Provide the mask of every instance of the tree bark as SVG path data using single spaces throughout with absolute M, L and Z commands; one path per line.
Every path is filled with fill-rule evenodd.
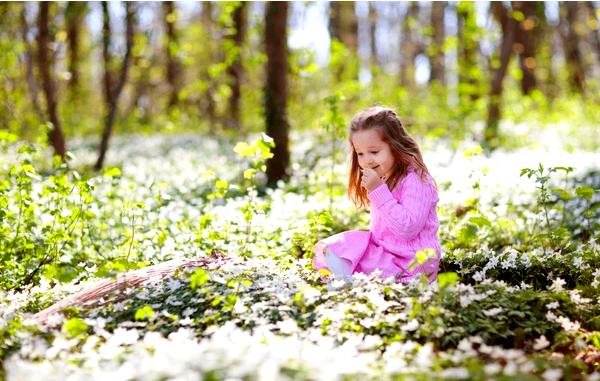
M 131 2 L 125 2 L 126 12 L 126 49 L 118 79 L 118 81 L 113 85 L 109 75 L 110 71 L 110 63 L 109 40 L 104 42 L 105 66 L 105 94 L 110 96 L 107 100 L 107 112 L 105 119 L 99 150 L 98 158 L 94 167 L 96 171 L 100 170 L 103 166 L 117 112 L 118 110 L 118 101 L 127 79 L 131 61 L 135 24 L 135 17 L 134 4 Z M 109 34 L 105 34 L 105 38 L 110 38 L 110 31 L 108 13 L 105 13 L 105 29 Z M 106 9 L 106 3 L 103 1 L 103 9 Z
M 559 28 L 565 54 L 566 61 L 569 71 L 569 85 L 572 91 L 583 94 L 585 90 L 585 71 L 583 61 L 579 47 L 580 38 L 577 32 L 579 2 L 564 1 L 560 3 L 560 23 Z
M 33 108 L 35 113 L 40 121 L 45 120 L 44 114 L 39 99 L 39 86 L 34 73 L 34 64 L 35 66 L 33 49 L 28 37 L 29 31 L 29 25 L 26 18 L 26 7 L 25 3 L 21 3 L 20 20 L 20 30 L 25 50 L 24 55 L 25 60 L 26 80 Z
M 65 138 L 58 115 L 58 106 L 56 90 L 56 85 L 52 73 L 53 62 L 51 54 L 49 50 L 49 45 L 52 39 L 49 26 L 50 22 L 49 7 L 51 3 L 47 2 L 39 2 L 38 27 L 38 67 L 42 80 L 43 91 L 46 99 L 47 109 L 47 113 L 52 126 L 48 133 L 49 142 L 53 146 L 55 154 L 59 156 L 64 160 L 65 159 L 66 147 Z
M 594 3 L 590 1 L 586 1 L 585 3 L 587 7 L 588 11 L 588 17 L 590 21 L 588 24 L 590 25 L 595 24 L 596 28 L 591 30 L 592 35 L 593 45 L 596 51 L 596 55 L 600 62 L 600 21 L 598 18 L 596 10 L 594 6 Z
M 329 30 L 330 36 L 334 39 L 340 42 L 348 49 L 349 55 L 348 59 L 343 61 L 335 74 L 338 80 L 343 80 L 345 75 L 350 79 L 358 79 L 359 73 L 359 65 L 357 57 L 358 45 L 358 21 L 355 10 L 355 1 L 330 1 Z
M 514 11 L 519 11 L 524 15 L 525 19 L 517 24 L 515 36 L 515 50 L 519 56 L 519 63 L 522 74 L 521 85 L 522 93 L 526 95 L 530 94 L 537 86 L 537 82 L 535 74 L 535 69 L 537 65 L 537 56 L 536 52 L 538 43 L 537 38 L 539 36 L 540 22 L 536 15 L 536 11 L 538 7 L 538 2 L 530 1 L 514 1 L 512 3 Z
M 378 16 L 376 7 L 374 2 L 368 2 L 369 10 L 369 23 L 370 45 L 370 58 L 371 74 L 373 78 L 374 78 L 378 70 L 379 63 L 377 51 L 377 39 L 376 37 Z
M 240 2 L 233 13 L 234 31 L 228 38 L 232 41 L 236 51 L 233 62 L 228 67 L 227 72 L 230 83 L 231 94 L 229 98 L 229 115 L 226 122 L 226 128 L 239 130 L 240 126 L 241 83 L 244 71 L 242 61 L 243 63 L 242 51 L 246 33 L 246 24 L 247 2 Z
M 415 76 L 416 72 L 415 67 L 415 60 L 420 48 L 416 40 L 415 27 L 418 23 L 420 7 L 417 1 L 411 1 L 403 20 L 402 25 L 402 31 L 400 49 L 401 54 L 400 75 L 400 82 L 401 86 L 412 90 L 416 84 Z
M 179 49 L 179 37 L 176 25 L 177 16 L 177 12 L 173 1 L 162 1 L 163 15 L 163 20 L 165 29 L 166 41 L 165 51 L 166 55 L 166 79 L 170 89 L 170 93 L 168 103 L 168 110 L 178 104 L 178 94 L 180 90 L 181 82 L 180 84 L 181 66 L 177 59 L 177 53 Z
M 437 81 L 442 85 L 446 85 L 445 70 L 445 54 L 443 49 L 445 38 L 445 25 L 444 16 L 447 5 L 447 1 L 436 1 L 431 3 L 431 26 L 433 30 L 432 43 L 428 50 L 429 52 L 429 58 L 431 65 L 431 69 L 429 81 L 430 84 Z
M 267 178 L 269 187 L 276 187 L 278 181 L 289 178 L 288 170 L 290 158 L 288 136 L 289 124 L 287 118 L 287 93 L 288 89 L 287 78 L 288 68 L 287 35 L 287 24 L 288 2 L 267 2 L 266 6 L 265 19 L 265 44 L 267 60 L 265 98 L 266 133 L 274 139 L 275 145 L 273 152 L 274 156 L 267 161 Z
M 104 69 L 103 80 L 103 92 L 105 104 L 109 103 L 112 96 L 113 69 L 112 64 L 112 55 L 110 51 L 112 35 L 110 21 L 110 14 L 108 8 L 108 2 L 102 1 L 101 3 L 103 19 L 102 38 L 102 53 Z
M 491 84 L 487 124 L 484 133 L 484 144 L 487 150 L 494 150 L 498 145 L 498 128 L 501 115 L 501 101 L 503 89 L 503 82 L 512 54 L 513 45 L 515 40 L 515 33 L 517 25 L 515 19 L 511 17 L 502 2 L 496 1 L 491 4 L 493 13 L 502 29 L 502 39 L 500 47 L 500 66 L 495 69 Z
M 208 69 L 217 57 L 211 49 L 210 54 L 210 62 L 207 63 L 206 68 L 202 71 L 201 76 L 202 79 L 207 82 L 207 88 L 203 98 L 200 103 L 201 113 L 207 116 L 209 121 L 209 128 L 211 132 L 214 132 L 217 121 L 216 114 L 215 96 L 216 88 L 213 77 L 212 79 L 209 73 Z M 213 12 L 213 5 L 211 1 L 202 2 L 202 15 L 201 13 L 202 23 L 211 42 L 214 38 L 214 23 L 212 14 Z
M 72 94 L 76 94 L 79 86 L 80 76 L 79 64 L 80 62 L 80 38 L 81 26 L 87 10 L 87 2 L 68 2 L 65 13 L 68 47 L 68 69 L 70 74 L 70 78 L 68 84 Z

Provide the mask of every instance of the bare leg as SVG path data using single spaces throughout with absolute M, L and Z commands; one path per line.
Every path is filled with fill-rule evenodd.
M 326 259 L 327 265 L 330 271 L 337 277 L 344 279 L 346 282 L 351 283 L 351 276 L 352 272 L 351 269 L 351 265 L 348 261 L 337 256 L 328 248 L 326 250 Z

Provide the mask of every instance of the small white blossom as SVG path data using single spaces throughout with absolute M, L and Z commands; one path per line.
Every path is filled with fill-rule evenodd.
M 415 319 L 412 319 L 405 325 L 401 328 L 403 332 L 404 331 L 415 331 L 417 330 L 419 326 L 419 322 Z
M 545 381 L 557 381 L 561 379 L 563 374 L 563 373 L 561 369 L 547 369 L 542 375 L 542 376 Z
M 533 346 L 534 350 L 540 350 L 545 348 L 549 346 L 550 343 L 549 342 L 543 334 L 540 338 L 536 339 L 534 344 Z
M 486 316 L 490 317 L 495 316 L 501 313 L 504 310 L 500 307 L 496 308 L 494 308 L 487 310 L 483 311 Z
M 563 286 L 567 283 L 562 279 L 560 278 L 555 278 L 557 279 L 553 280 L 551 287 L 550 285 L 550 290 L 557 292 L 565 290 Z

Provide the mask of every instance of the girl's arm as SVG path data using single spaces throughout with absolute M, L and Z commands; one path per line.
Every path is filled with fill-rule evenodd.
M 395 234 L 406 240 L 410 240 L 416 237 L 424 227 L 430 212 L 431 208 L 436 201 L 435 190 L 431 184 L 425 184 L 414 171 L 407 175 L 402 185 L 402 191 L 400 200 L 396 200 L 389 189 L 386 184 L 382 184 L 368 194 L 372 207 L 377 209 L 381 213 L 384 224 Z

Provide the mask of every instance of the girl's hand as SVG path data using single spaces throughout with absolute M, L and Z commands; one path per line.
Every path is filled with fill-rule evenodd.
M 365 188 L 370 192 L 375 189 L 380 185 L 384 183 L 384 177 L 380 177 L 375 170 L 369 168 L 360 169 L 362 173 L 361 180 L 361 185 Z

